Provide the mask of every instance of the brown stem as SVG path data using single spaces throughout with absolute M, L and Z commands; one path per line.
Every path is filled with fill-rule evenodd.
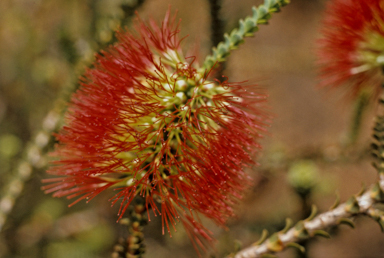
M 290 246 L 301 247 L 296 243 L 313 237 L 316 235 L 321 235 L 326 236 L 327 234 L 324 230 L 344 222 L 348 223 L 352 223 L 350 219 L 360 214 L 367 215 L 378 221 L 381 225 L 383 224 L 382 220 L 384 219 L 380 212 L 378 217 L 373 204 L 384 202 L 384 196 L 383 192 L 384 188 L 384 174 L 380 174 L 379 180 L 377 184 L 373 185 L 361 195 L 352 197 L 346 202 L 337 206 L 337 207 L 328 211 L 318 215 L 312 219 L 308 219 L 303 221 L 299 221 L 296 225 L 287 231 L 275 233 L 269 238 L 260 244 L 245 248 L 233 256 L 236 258 L 250 258 L 261 257 L 265 254 L 269 254 L 279 252 Z

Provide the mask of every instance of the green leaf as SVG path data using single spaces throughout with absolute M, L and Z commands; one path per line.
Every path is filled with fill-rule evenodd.
M 297 249 L 302 253 L 305 253 L 305 248 L 299 244 L 294 242 L 290 242 L 292 243 L 289 243 L 285 246 L 289 247 L 293 247 Z

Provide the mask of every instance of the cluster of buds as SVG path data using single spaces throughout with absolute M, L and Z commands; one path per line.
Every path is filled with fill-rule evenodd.
M 77 198 L 72 204 L 84 199 L 88 201 L 109 188 L 116 192 L 111 198 L 112 204 L 120 202 L 119 218 L 121 218 L 135 196 L 141 195 L 145 200 L 145 208 L 162 217 L 163 229 L 169 231 L 179 220 L 183 223 L 194 243 L 204 248 L 204 240 L 211 240 L 211 233 L 197 221 L 199 213 L 222 225 L 234 214 L 233 207 L 250 183 L 250 177 L 244 172 L 245 168 L 254 163 L 253 158 L 260 147 L 258 142 L 269 118 L 261 108 L 265 102 L 266 96 L 255 91 L 254 86 L 209 79 L 210 70 L 198 66 L 195 57 L 185 57 L 180 47 L 179 26 L 175 16 L 171 17 L 169 10 L 161 26 L 152 21 L 148 25 L 139 20 L 136 35 L 126 32 L 117 32 L 118 42 L 97 56 L 92 69 L 87 70 L 81 81 L 81 87 L 73 96 L 66 115 L 66 125 L 56 136 L 59 143 L 52 155 L 56 158 L 48 172 L 56 177 L 45 180 L 44 191 L 58 197 Z

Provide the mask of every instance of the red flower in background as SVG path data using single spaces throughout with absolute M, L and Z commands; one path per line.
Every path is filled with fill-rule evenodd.
M 111 199 L 112 203 L 121 202 L 119 214 L 120 219 L 134 197 L 139 195 L 145 198 L 147 209 L 151 208 L 155 214 L 161 214 L 164 228 L 168 230 L 178 221 L 182 222 L 193 241 L 204 249 L 203 240 L 211 240 L 210 232 L 198 222 L 198 214 L 202 214 L 222 226 L 234 213 L 232 208 L 250 184 L 250 179 L 242 169 L 253 163 L 252 158 L 260 147 L 257 142 L 264 127 L 265 115 L 257 107 L 264 103 L 266 96 L 252 92 L 251 88 L 235 83 L 209 81 L 205 69 L 199 68 L 192 57 L 185 58 L 180 48 L 178 25 L 168 12 L 160 28 L 152 21 L 147 25 L 140 21 L 137 29 L 138 35 L 118 31 L 118 43 L 98 55 L 92 69 L 87 70 L 81 82 L 81 88 L 73 95 L 66 117 L 66 124 L 56 137 L 59 142 L 53 154 L 56 159 L 48 173 L 59 177 L 43 180 L 49 184 L 42 188 L 56 197 L 78 198 L 72 204 L 84 199 L 88 201 L 110 187 L 117 192 Z
M 382 70 L 384 63 L 384 0 L 332 0 L 328 3 L 322 29 L 323 38 L 320 41 L 318 53 L 319 61 L 321 68 L 322 81 L 320 85 L 327 86 L 336 86 L 347 83 L 352 84 L 349 94 L 356 96 L 364 89 L 372 96 L 377 96 L 382 82 Z

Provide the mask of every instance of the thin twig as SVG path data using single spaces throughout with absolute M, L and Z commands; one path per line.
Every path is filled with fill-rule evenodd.
M 372 186 L 361 195 L 352 197 L 346 202 L 329 211 L 320 214 L 313 218 L 298 222 L 294 227 L 284 232 L 280 232 L 273 234 L 270 238 L 266 239 L 263 243 L 246 248 L 234 255 L 235 258 L 250 258 L 261 257 L 263 254 L 267 254 L 279 252 L 290 246 L 294 246 L 293 244 L 312 237 L 316 235 L 324 235 L 328 234 L 324 230 L 337 225 L 343 222 L 347 222 L 356 215 L 363 214 L 368 215 L 376 220 L 380 220 L 384 217 L 372 206 L 377 203 L 383 202 L 384 198 L 383 194 L 384 188 L 384 175 L 381 174 L 378 183 Z M 377 216 L 379 213 L 379 219 Z
M 5 193 L 0 200 L 0 231 L 1 231 L 8 215 L 12 210 L 16 200 L 23 190 L 25 182 L 29 180 L 34 169 L 40 169 L 46 165 L 46 160 L 43 154 L 50 140 L 52 132 L 55 131 L 59 123 L 61 115 L 57 108 L 48 113 L 43 121 L 42 129 L 39 131 L 26 149 L 26 158 L 20 162 L 13 172 L 14 176 L 5 187 Z
M 284 6 L 288 4 L 290 0 L 265 0 L 264 3 L 257 7 L 252 7 L 253 15 L 245 18 L 245 20 L 240 20 L 239 27 L 234 29 L 228 34 L 224 34 L 224 41 L 220 42 L 217 46 L 212 49 L 212 54 L 207 56 L 204 62 L 202 69 L 205 70 L 209 70 L 215 66 L 219 62 L 223 62 L 232 50 L 236 49 L 240 44 L 244 42 L 244 38 L 247 37 L 253 36 L 256 31 L 258 30 L 258 26 L 262 24 L 267 24 L 269 19 L 271 18 L 271 14 L 278 12 L 282 6 Z

